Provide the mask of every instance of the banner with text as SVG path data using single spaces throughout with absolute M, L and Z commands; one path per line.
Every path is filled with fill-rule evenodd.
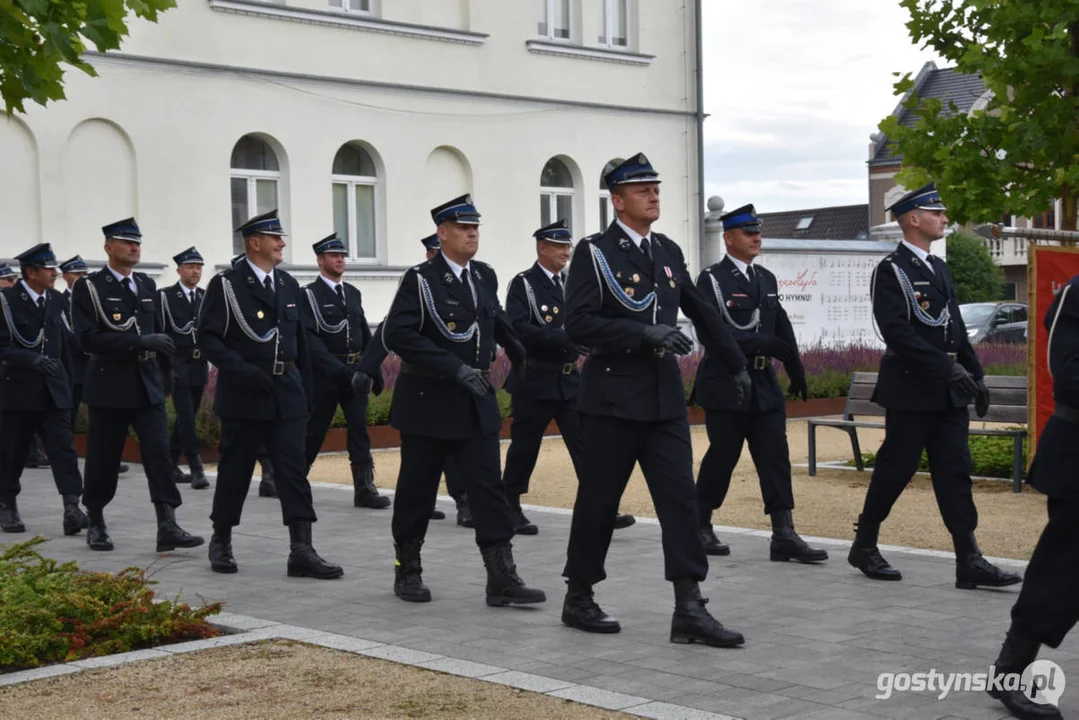
M 1079 249 L 1055 246 L 1032 245 L 1028 253 L 1029 297 L 1028 364 L 1028 428 L 1030 433 L 1028 463 L 1033 457 L 1038 438 L 1054 408 L 1052 388 L 1052 378 L 1049 373 L 1047 351 L 1048 331 L 1044 324 L 1045 316 L 1054 298 L 1071 278 L 1079 274 Z

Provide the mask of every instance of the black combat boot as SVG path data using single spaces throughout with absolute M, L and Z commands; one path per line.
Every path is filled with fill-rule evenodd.
M 51 463 L 49 459 L 39 446 L 37 440 L 36 434 L 32 440 L 31 449 L 25 465 L 26 469 L 35 469 L 49 467 Z
M 114 546 L 107 532 L 107 529 L 103 517 L 103 510 L 97 509 L 87 508 L 89 521 L 87 536 L 86 537 L 87 543 L 91 550 L 100 551 L 112 551 Z
M 443 520 L 447 517 L 443 511 L 437 509 L 433 509 L 431 513 L 430 519 L 435 520 Z
M 716 647 L 735 647 L 744 644 L 745 640 L 741 633 L 727 629 L 706 610 L 705 605 L 709 601 L 701 596 L 697 581 L 687 578 L 678 578 L 673 581 L 675 593 L 675 609 L 672 619 L 670 639 L 673 643 L 686 644 L 695 642 Z
M 278 494 L 276 488 L 272 463 L 269 459 L 260 460 L 262 472 L 258 493 L 259 497 L 277 498 Z
M 189 534 L 178 525 L 176 521 L 174 508 L 166 503 L 155 503 L 158 527 L 156 552 L 166 552 L 181 548 L 190 548 L 202 545 L 205 541 L 202 537 Z
M 18 509 L 16 500 L 14 496 L 4 496 L 0 498 L 0 530 L 7 533 L 20 533 L 25 532 L 25 526 L 20 516 Z
M 192 475 L 185 474 L 179 466 L 180 454 L 179 452 L 171 451 L 170 456 L 172 467 L 171 477 L 174 483 L 181 484 L 190 483 L 192 480 Z
M 513 521 L 515 534 L 520 535 L 538 535 L 538 527 L 529 520 L 523 512 L 520 502 L 520 496 L 507 496 L 513 512 Z
M 117 469 L 118 474 L 123 474 L 131 470 L 127 464 L 121 462 L 118 465 L 118 471 Z
M 561 620 L 564 625 L 588 632 L 609 634 L 620 632 L 620 622 L 606 614 L 594 600 L 592 584 L 571 577 L 567 581 L 567 591 L 564 601 Z
M 318 579 L 335 579 L 343 576 L 343 570 L 340 566 L 327 562 L 318 555 L 312 545 L 312 523 L 308 521 L 294 521 L 289 524 L 290 540 L 290 553 L 287 564 L 287 576 L 292 577 L 308 577 Z
M 431 601 L 431 593 L 428 587 L 422 582 L 422 568 L 420 551 L 424 541 L 417 538 L 395 544 L 396 558 L 394 572 L 394 593 L 403 600 L 409 602 L 422 603 Z
M 230 574 L 235 573 L 239 570 L 233 554 L 231 539 L 231 526 L 219 526 L 214 524 L 213 533 L 209 544 L 208 553 L 212 571 L 219 573 Z
M 188 465 L 191 472 L 191 478 L 190 480 L 192 489 L 204 489 L 210 487 L 210 483 L 206 475 L 200 455 L 198 451 L 194 451 L 188 455 Z
M 825 550 L 811 547 L 795 532 L 792 519 L 792 513 L 790 509 L 776 510 L 771 513 L 771 519 L 773 530 L 770 547 L 770 560 L 775 561 L 786 561 L 793 560 L 804 563 L 821 562 L 828 559 L 828 554 Z
M 984 559 L 978 546 L 973 531 L 952 535 L 956 554 L 956 587 L 962 589 L 973 589 L 978 586 L 1003 587 L 1020 583 L 1023 579 L 1018 574 L 1001 570 Z
M 858 521 L 855 525 L 856 536 L 848 556 L 848 563 L 858 569 L 869 578 L 880 580 L 897 581 L 902 579 L 901 573 L 890 565 L 881 555 L 877 546 L 880 524 L 865 520 L 863 515 L 859 515 Z
M 351 469 L 354 487 L 354 507 L 364 507 L 374 509 L 384 509 L 390 506 L 391 502 L 388 497 L 380 495 L 374 483 L 373 466 L 367 467 L 352 464 Z
M 1020 632 L 1013 625 L 1008 631 L 999 655 L 994 664 L 994 681 L 1002 675 L 1013 673 L 1021 676 L 1026 667 L 1035 660 L 1040 646 L 1039 641 Z M 1056 706 L 1049 704 L 1038 704 L 1022 689 L 1005 690 L 996 688 L 991 681 L 988 694 L 1003 703 L 1013 716 L 1022 720 L 1062 720 L 1062 715 Z
M 730 554 L 730 548 L 717 537 L 711 524 L 710 523 L 700 526 L 699 532 L 700 537 L 707 555 L 718 556 L 725 556 Z
M 85 513 L 79 508 L 79 495 L 63 495 L 63 517 L 62 522 L 63 532 L 65 536 L 70 536 L 78 533 L 89 526 L 89 519 Z
M 625 514 L 617 513 L 615 518 L 614 529 L 625 529 L 635 524 L 636 520 L 632 514 Z
M 456 522 L 458 526 L 469 528 L 474 528 L 475 525 L 471 508 L 467 495 L 463 493 L 456 499 L 457 511 Z
M 530 604 L 546 602 L 545 594 L 542 590 L 526 586 L 517 573 L 510 542 L 506 541 L 480 550 L 487 571 L 486 602 L 488 606 L 496 607 L 512 604 Z

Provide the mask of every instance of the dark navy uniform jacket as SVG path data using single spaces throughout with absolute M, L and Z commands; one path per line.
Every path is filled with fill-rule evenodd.
M 304 322 L 314 375 L 314 387 L 316 392 L 340 392 L 349 390 L 352 374 L 358 369 L 357 362 L 360 355 L 370 342 L 372 334 L 362 306 L 362 295 L 358 288 L 342 282 L 344 303 L 320 277 L 303 288 L 304 301 L 302 306 Z M 379 378 L 377 373 L 372 377 Z
M 67 332 L 64 317 L 65 298 L 55 290 L 45 290 L 46 303 L 44 309 L 37 306 L 20 282 L 1 291 L 0 306 L 0 407 L 11 410 L 43 412 L 52 409 L 70 409 L 72 405 L 71 382 L 67 367 L 62 366 L 54 377 L 48 377 L 32 367 L 34 362 L 41 354 L 70 365 L 70 354 L 66 342 Z
M 176 349 L 173 359 L 173 367 L 177 387 L 197 387 L 206 385 L 208 378 L 208 361 L 201 356 L 201 350 L 198 346 L 198 337 L 197 324 L 200 307 L 205 297 L 205 291 L 195 287 L 195 303 L 189 301 L 184 289 L 179 282 L 160 291 L 164 327 L 167 333 L 174 341 Z
M 220 418 L 265 421 L 307 416 L 310 381 L 310 367 L 301 316 L 302 292 L 294 278 L 279 269 L 273 271 L 274 293 L 268 290 L 259 282 L 247 261 L 241 261 L 237 267 L 222 272 L 212 278 L 206 292 L 197 329 L 200 346 L 204 355 L 219 370 L 215 399 L 215 412 Z M 268 394 L 258 392 L 250 379 L 257 370 L 273 380 L 273 392 Z
M 526 375 L 523 381 L 511 370 L 506 382 L 506 390 L 517 396 L 531 399 L 566 401 L 577 397 L 580 379 L 576 368 L 579 354 L 565 331 L 566 310 L 564 294 L 565 277 L 562 278 L 562 289 L 558 288 L 538 263 L 514 277 L 509 286 L 506 305 L 506 312 L 529 357 Z
M 881 361 L 877 384 L 871 399 L 888 409 L 915 411 L 939 411 L 967 406 L 974 399 L 960 393 L 946 381 L 955 360 L 966 368 L 977 381 L 984 373 L 969 339 L 959 311 L 958 299 L 946 263 L 936 257 L 933 271 L 903 244 L 883 259 L 874 270 L 872 282 L 873 314 L 888 349 Z
M 391 410 L 391 424 L 402 432 L 453 440 L 471 439 L 497 433 L 502 425 L 495 393 L 480 398 L 456 382 L 455 375 L 462 364 L 488 372 L 498 342 L 506 342 L 516 337 L 499 301 L 497 276 L 489 265 L 475 260 L 470 261 L 471 281 L 476 292 L 475 303 L 469 289 L 456 276 L 440 253 L 431 259 L 406 271 L 382 328 L 382 339 L 386 347 L 401 357 L 402 369 L 395 386 Z
M 732 376 L 723 361 L 706 352 L 698 368 L 694 389 L 694 401 L 706 410 L 765 411 L 785 407 L 785 400 L 765 343 L 774 336 L 789 344 L 797 354 L 797 340 L 788 316 L 780 303 L 776 277 L 764 267 L 752 264 L 754 281 L 748 280 L 728 256 L 701 272 L 697 281 L 697 287 L 723 315 L 733 336 L 748 359 L 747 368 L 751 377 L 753 390 L 749 404 L 744 407 L 738 405 Z
M 1053 396 L 1058 408 L 1064 407 L 1071 411 L 1072 418 L 1067 420 L 1054 414 L 1048 421 L 1038 441 L 1034 461 L 1028 476 L 1028 483 L 1047 495 L 1079 502 L 1079 484 L 1074 476 L 1079 465 L 1079 420 L 1073 416 L 1079 415 L 1079 275 L 1072 278 L 1057 296 L 1046 313 L 1043 325 L 1051 331 L 1048 350 L 1048 362 L 1053 380 Z
M 578 406 L 580 412 L 644 421 L 660 421 L 687 417 L 683 380 L 675 355 L 654 351 L 642 343 L 645 325 L 662 324 L 676 327 L 679 307 L 694 323 L 702 344 L 734 374 L 744 367 L 747 360 L 713 305 L 698 291 L 688 273 L 681 248 L 664 235 L 652 232 L 652 258 L 651 262 L 615 221 L 604 233 L 584 239 L 576 246 L 569 270 L 566 327 L 571 341 L 591 349 L 591 356 L 584 363 Z
M 171 372 L 171 358 L 164 353 L 150 354 L 141 348 L 141 336 L 164 332 L 159 305 L 159 298 L 154 281 L 144 273 L 134 272 L 129 276 L 135 280 L 137 296 L 120 284 L 107 267 L 82 277 L 75 283 L 72 301 L 74 328 L 82 350 L 90 354 L 85 377 L 83 401 L 88 405 L 119 409 L 135 409 L 165 403 L 163 376 Z
M 72 293 L 70 287 L 62 292 L 65 333 L 67 345 L 70 351 L 71 362 L 70 369 L 71 378 L 74 385 L 83 385 L 89 357 L 82 349 L 78 342 L 78 338 L 74 331 L 74 324 L 72 315 L 71 304 Z

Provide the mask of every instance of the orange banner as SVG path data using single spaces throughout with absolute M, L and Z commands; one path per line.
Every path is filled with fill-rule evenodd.
M 1044 324 L 1045 316 L 1054 298 L 1071 278 L 1079 274 L 1079 249 L 1066 247 L 1039 245 L 1030 245 L 1028 252 L 1029 327 L 1028 332 L 1028 417 L 1029 443 L 1028 466 L 1033 457 L 1038 439 L 1048 419 L 1053 414 L 1052 380 L 1048 368 L 1047 348 L 1048 332 Z

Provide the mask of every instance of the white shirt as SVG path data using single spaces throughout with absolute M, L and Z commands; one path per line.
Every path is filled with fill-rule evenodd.
M 332 281 L 324 275 L 320 273 L 319 277 L 322 279 L 325 284 L 327 284 L 336 296 L 337 291 L 337 287 L 342 286 L 344 283 Z M 342 287 L 342 297 L 344 292 Z
M 470 263 L 466 263 L 466 266 L 461 266 L 453 261 L 443 253 L 442 256 L 451 269 L 459 280 L 466 282 L 471 291 L 474 304 L 477 302 L 476 290 L 472 282 L 472 279 L 470 273 L 467 281 L 462 280 L 462 273 L 469 269 Z
M 728 253 L 727 256 L 747 280 L 751 280 L 748 270 L 749 264 L 746 263 Z
M 195 299 L 195 289 L 190 289 L 182 283 L 180 285 L 182 290 L 190 303 L 194 303 Z
M 561 273 L 554 273 L 549 270 L 540 263 L 537 262 L 537 266 L 541 269 L 551 282 L 554 283 L 556 276 L 559 277 L 559 281 L 561 281 Z
M 134 283 L 133 273 L 126 276 L 122 274 L 110 265 L 105 265 L 108 269 L 122 286 L 127 288 L 134 292 L 138 293 Z
M 25 280 L 20 280 L 21 283 L 24 289 L 29 295 L 33 303 L 36 305 L 39 297 L 42 297 L 42 294 L 39 294 L 32 290 L 26 282 Z
M 907 247 L 910 251 L 914 253 L 916 257 L 920 258 L 929 270 L 935 274 L 935 271 L 932 265 L 928 260 L 930 253 L 908 242 L 905 240 L 901 240 L 901 244 Z
M 270 276 L 271 282 L 271 287 L 276 287 L 276 281 L 273 276 L 273 272 L 272 270 L 268 273 L 264 271 L 253 263 L 252 263 L 249 258 L 246 261 L 254 273 L 260 285 L 265 286 L 265 278 Z
M 636 231 L 624 224 L 621 220 L 616 218 L 615 222 L 619 225 L 640 250 L 642 240 L 646 237 L 650 240 L 650 246 L 654 247 L 654 242 L 651 236 L 650 230 L 647 236 L 642 236 Z

